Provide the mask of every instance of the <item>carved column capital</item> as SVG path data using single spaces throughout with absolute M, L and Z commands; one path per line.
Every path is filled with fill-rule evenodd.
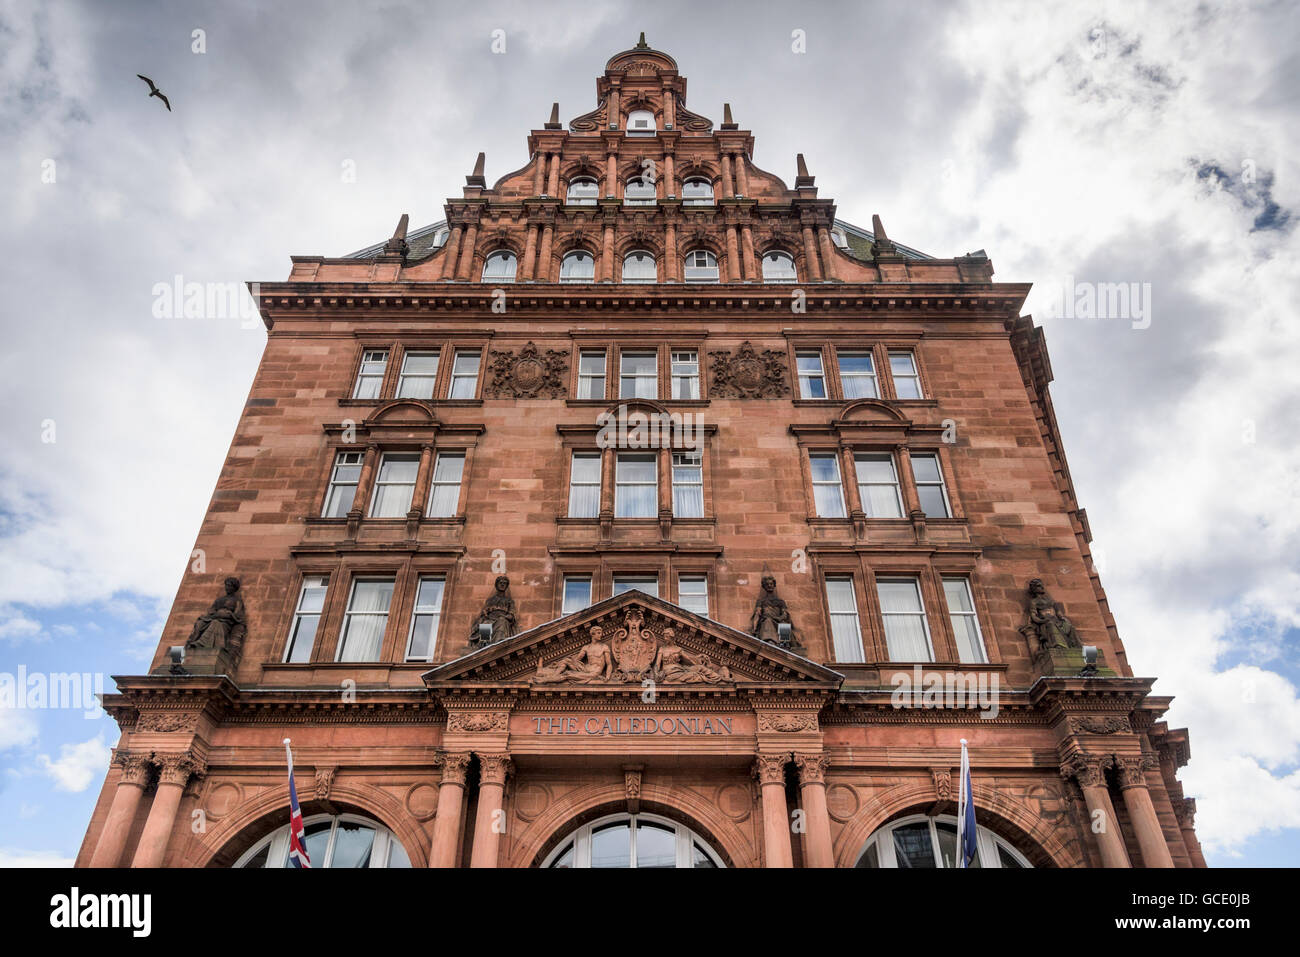
M 777 754 L 760 754 L 756 757 L 753 767 L 753 773 L 761 785 L 778 784 L 784 785 L 785 779 L 785 766 L 791 758 L 790 752 L 784 752 Z
M 487 784 L 504 785 L 513 768 L 512 762 L 509 756 L 505 754 L 485 754 L 479 753 L 480 769 L 480 784 Z
M 800 753 L 796 752 L 793 757 L 798 771 L 800 785 L 819 784 L 825 784 L 825 771 L 829 765 L 829 760 L 824 754 L 816 753 Z
M 189 782 L 191 775 L 202 774 L 206 769 L 205 763 L 196 758 L 191 751 L 167 754 L 154 754 L 153 761 L 160 767 L 159 783 L 184 787 Z
M 1063 778 L 1075 778 L 1081 787 L 1099 787 L 1105 785 L 1105 769 L 1110 760 L 1098 755 L 1088 754 L 1081 752 L 1075 752 L 1067 757 L 1061 764 L 1060 771 Z
M 121 769 L 119 783 L 144 787 L 147 783 L 151 766 L 150 755 L 141 753 L 125 751 L 119 751 L 114 754 L 113 763 Z
M 1196 809 L 1196 800 L 1191 797 L 1172 802 L 1174 813 L 1180 828 L 1193 828 Z
M 1134 755 L 1116 756 L 1115 765 L 1119 773 L 1121 787 L 1125 789 L 1135 787 L 1147 787 L 1145 772 L 1157 766 L 1154 755 L 1140 754 Z
M 464 786 L 467 772 L 471 758 L 471 754 L 467 752 L 440 752 L 434 763 L 442 769 L 442 783 Z

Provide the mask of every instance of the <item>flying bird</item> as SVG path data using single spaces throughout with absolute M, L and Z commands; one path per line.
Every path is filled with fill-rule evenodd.
M 162 100 L 170 113 L 171 109 L 169 100 L 157 87 L 151 79 L 141 74 L 137 74 L 138 78 L 146 82 L 150 88 L 150 97 L 157 97 Z

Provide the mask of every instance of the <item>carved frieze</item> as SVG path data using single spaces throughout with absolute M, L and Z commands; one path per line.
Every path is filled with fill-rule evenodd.
M 794 733 L 801 732 L 818 732 L 818 718 L 816 714 L 808 712 L 804 713 L 769 713 L 760 711 L 757 715 L 757 727 L 760 732 Z
M 1105 735 L 1131 731 L 1129 719 L 1125 716 L 1114 715 L 1110 716 L 1078 715 L 1070 715 L 1067 720 L 1070 732 L 1076 734 L 1083 733 Z
M 473 733 L 496 732 L 507 730 L 509 716 L 507 712 L 454 712 L 448 715 L 447 730 L 453 732 L 464 732 Z
M 493 350 L 489 361 L 488 376 L 484 389 L 485 398 L 561 398 L 567 394 L 568 353 L 560 350 L 548 350 L 543 354 L 532 341 L 517 352 Z
M 153 711 L 140 712 L 134 731 L 161 732 L 195 731 L 200 715 L 196 712 Z
M 713 395 L 732 398 L 781 398 L 791 394 L 785 353 L 769 349 L 759 353 L 746 340 L 735 354 L 712 352 L 710 390 Z

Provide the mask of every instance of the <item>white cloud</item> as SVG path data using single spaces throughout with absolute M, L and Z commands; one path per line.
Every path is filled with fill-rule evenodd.
M 60 756 L 56 761 L 43 754 L 38 757 L 39 764 L 54 781 L 56 790 L 75 792 L 84 791 L 93 783 L 102 779 L 108 767 L 112 751 L 104 742 L 101 735 L 76 744 L 65 744 L 60 747 Z
M 0 706 L 0 752 L 12 749 L 25 747 L 35 743 L 39 733 L 37 723 L 29 711 Z
M 0 846 L 0 868 L 71 868 L 76 858 L 68 857 L 56 851 L 40 851 L 22 850 Z

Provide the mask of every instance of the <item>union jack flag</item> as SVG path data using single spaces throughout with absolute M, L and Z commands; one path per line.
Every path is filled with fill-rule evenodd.
M 287 756 L 290 799 L 290 827 L 288 864 L 295 868 L 310 868 L 311 864 L 305 845 L 305 831 L 303 819 L 296 793 L 293 770 L 293 759 L 290 747 L 290 739 L 286 738 L 284 742 Z

